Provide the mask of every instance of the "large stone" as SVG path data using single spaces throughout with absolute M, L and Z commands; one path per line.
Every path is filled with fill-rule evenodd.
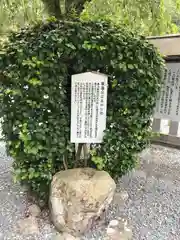
M 79 236 L 84 233 L 91 228 L 94 222 L 101 216 L 103 212 L 107 210 L 109 206 L 113 199 L 114 194 L 116 187 L 116 185 L 114 181 L 107 172 L 103 171 L 98 171 L 94 169 L 88 168 L 79 168 L 59 172 L 54 176 L 51 184 L 50 195 L 50 208 L 52 220 L 56 228 L 61 232 L 66 232 L 75 236 Z

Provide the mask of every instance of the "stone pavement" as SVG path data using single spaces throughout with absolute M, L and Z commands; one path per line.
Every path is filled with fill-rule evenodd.
M 154 145 L 142 153 L 139 167 L 119 180 L 117 191 L 114 202 L 108 212 L 106 222 L 100 226 L 96 226 L 92 231 L 82 238 L 85 240 L 103 240 L 105 235 L 106 228 L 110 221 L 122 216 L 126 216 L 130 220 L 133 227 L 133 240 L 180 240 L 180 154 L 179 150 L 157 146 Z M 6 156 L 4 143 L 0 142 L 0 240 L 48 240 L 56 239 L 57 233 L 48 219 L 48 212 L 43 210 L 40 217 L 37 217 L 33 230 L 36 233 L 27 235 L 20 230 L 19 225 L 26 217 L 26 213 L 27 209 L 31 203 L 28 201 L 26 193 L 19 184 L 13 184 L 11 170 L 12 159 Z M 127 201 L 123 205 L 118 193 L 125 189 L 124 196 Z

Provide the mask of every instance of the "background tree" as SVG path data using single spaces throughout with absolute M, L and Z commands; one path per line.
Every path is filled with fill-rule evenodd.
M 31 25 L 35 23 L 40 20 L 47 18 L 49 16 L 55 16 L 56 18 L 60 18 L 65 15 L 70 15 L 70 13 L 75 12 L 78 16 L 83 11 L 85 2 L 89 2 L 91 0 L 68 0 L 64 1 L 60 0 L 30 0 L 32 1 L 26 0 L 0 0 L 0 39 L 4 38 L 11 29 L 15 30 L 26 25 Z
M 78 15 L 84 10 L 84 5 L 86 2 L 90 2 L 91 0 L 56 0 L 42 0 L 47 10 L 50 15 L 54 15 L 56 18 L 60 18 L 64 15 L 66 15 L 66 16 L 74 12 Z
M 173 0 L 166 0 L 166 7 L 168 10 L 171 16 L 172 20 L 178 27 L 178 32 L 180 29 L 180 11 L 177 11 L 177 6 Z
M 120 0 L 93 0 L 85 5 L 85 10 L 82 15 L 82 19 L 109 19 L 113 23 L 117 25 L 124 25 L 128 28 L 133 30 L 141 34 L 148 35 L 161 35 L 171 33 L 175 33 L 179 30 L 176 24 L 177 20 L 180 16 L 179 6 L 180 0 Z M 176 16 L 176 22 L 174 20 Z
M 0 0 L 0 35 L 4 37 L 12 28 L 13 30 L 28 24 L 33 24 L 37 21 L 53 15 L 57 18 L 60 18 L 65 15 L 66 17 L 72 13 L 81 14 L 81 18 L 86 20 L 101 19 L 108 19 L 114 24 L 119 26 L 124 25 L 128 28 L 144 35 L 161 35 L 171 33 L 177 33 L 179 30 L 180 20 L 180 13 L 179 6 L 180 0 L 108 0 L 34 0 L 30 1 L 26 0 Z
M 6 35 L 9 31 L 10 30 L 16 30 L 25 25 L 33 24 L 39 20 L 41 20 L 47 17 L 48 15 L 45 10 L 43 3 L 39 0 L 30 0 L 32 1 L 26 0 L 0 0 L 0 36 Z

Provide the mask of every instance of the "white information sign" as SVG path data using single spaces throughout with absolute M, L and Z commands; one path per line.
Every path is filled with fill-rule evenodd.
M 176 121 L 180 121 L 180 63 L 167 63 L 166 66 L 167 67 L 165 71 L 164 70 L 163 78 L 164 84 L 161 91 L 160 96 L 157 102 L 155 110 L 154 118 L 158 118 Z
M 71 83 L 71 142 L 76 143 L 101 143 L 103 138 L 103 133 L 106 127 L 106 120 L 107 98 L 107 86 L 108 82 L 107 81 L 108 77 L 104 74 L 89 72 L 78 74 L 72 76 Z

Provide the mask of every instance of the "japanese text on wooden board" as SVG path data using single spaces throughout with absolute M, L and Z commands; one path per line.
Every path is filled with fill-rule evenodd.
M 88 72 L 86 73 L 78 74 L 72 76 L 71 89 L 71 142 L 78 143 L 101 143 L 103 138 L 103 134 L 106 127 L 106 120 L 107 98 L 107 76 L 102 74 L 96 73 Z
M 156 105 L 154 117 L 157 118 L 166 119 L 176 121 L 180 121 L 180 63 L 167 63 L 163 75 L 163 85 Z

